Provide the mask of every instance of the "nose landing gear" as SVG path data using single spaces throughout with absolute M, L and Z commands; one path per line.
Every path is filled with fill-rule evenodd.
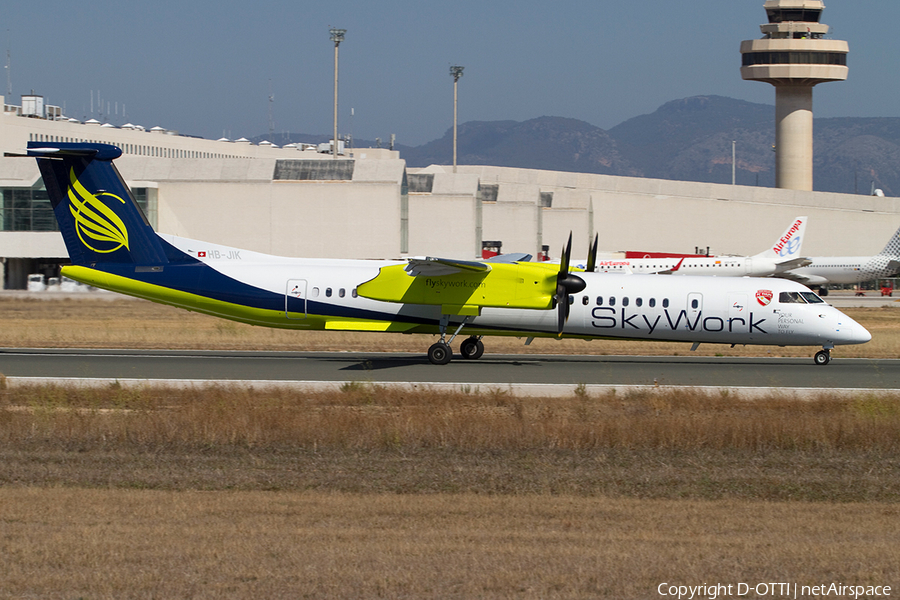
M 828 364 L 831 360 L 829 348 L 825 348 L 814 355 L 814 360 L 815 364 L 823 366 Z

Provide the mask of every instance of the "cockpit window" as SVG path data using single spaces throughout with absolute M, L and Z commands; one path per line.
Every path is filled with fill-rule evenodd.
M 784 304 L 787 303 L 793 303 L 803 304 L 807 303 L 803 296 L 798 292 L 781 292 L 779 295 L 779 302 Z
M 818 295 L 813 292 L 800 292 L 801 296 L 808 302 L 811 304 L 824 303 L 826 302 L 821 299 Z

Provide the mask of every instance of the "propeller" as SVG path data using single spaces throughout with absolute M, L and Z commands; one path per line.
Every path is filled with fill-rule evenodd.
M 596 233 L 592 244 L 590 244 L 587 265 L 585 269 L 586 272 L 594 272 L 596 268 L 596 263 L 597 259 L 599 238 L 599 233 Z
M 569 296 L 577 293 L 585 289 L 586 285 L 585 281 L 581 278 L 569 272 L 569 263 L 571 254 L 572 236 L 571 231 L 567 244 L 563 249 L 560 263 L 560 267 L 557 277 L 557 283 L 556 292 L 554 299 L 558 312 L 558 324 L 557 333 L 561 335 L 569 313 Z

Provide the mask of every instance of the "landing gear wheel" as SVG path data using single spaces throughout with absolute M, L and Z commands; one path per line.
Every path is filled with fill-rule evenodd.
M 452 358 L 452 352 L 448 344 L 442 341 L 434 344 L 428 349 L 428 358 L 431 363 L 437 365 L 444 365 L 449 363 Z
M 814 361 L 816 365 L 823 365 L 821 366 L 827 365 L 830 361 L 830 352 L 827 350 L 822 350 L 817 352 L 814 357 Z
M 468 338 L 461 343 L 460 348 L 460 352 L 463 358 L 471 360 L 475 360 L 481 357 L 484 352 L 484 345 L 478 338 L 473 336 Z

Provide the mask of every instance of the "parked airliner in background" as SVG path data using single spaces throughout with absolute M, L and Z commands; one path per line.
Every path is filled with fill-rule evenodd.
M 804 266 L 809 261 L 800 255 L 807 217 L 803 216 L 796 218 L 770 248 L 752 257 L 731 256 L 709 257 L 632 258 L 628 259 L 599 260 L 596 265 L 597 271 L 607 273 L 623 272 L 662 274 L 766 277 L 779 274 L 790 269 Z
M 122 151 L 109 144 L 28 142 L 28 155 L 36 158 L 73 265 L 62 266 L 62 275 L 94 286 L 245 323 L 279 328 L 440 334 L 440 340 L 427 350 L 430 362 L 444 365 L 452 358 L 451 343 L 464 329 L 467 336 L 459 347 L 463 358 L 478 359 L 484 352 L 483 335 L 665 340 L 706 343 L 822 346 L 815 356 L 815 364 L 827 364 L 834 345 L 866 343 L 871 337 L 868 331 L 800 284 L 788 280 L 723 277 L 671 277 L 595 273 L 596 243 L 592 247 L 587 272 L 570 273 L 571 235 L 559 266 L 545 263 L 470 261 L 433 258 L 398 260 L 353 260 L 284 258 L 154 232 L 112 162 Z
M 823 286 L 827 284 L 849 284 L 896 276 L 900 270 L 900 229 L 898 229 L 889 240 L 885 247 L 879 254 L 872 256 L 834 257 L 808 257 L 809 265 L 798 268 L 790 269 L 776 276 L 794 280 L 809 286 Z M 821 288 L 819 294 L 827 294 L 827 289 Z

